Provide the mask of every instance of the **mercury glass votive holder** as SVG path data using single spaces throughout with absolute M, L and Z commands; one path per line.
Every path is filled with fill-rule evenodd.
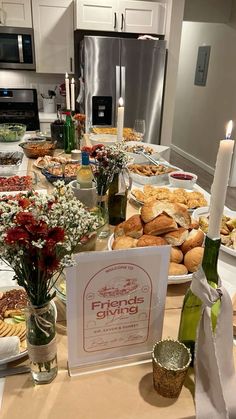
M 181 391 L 191 360 L 191 354 L 189 349 L 179 341 L 170 339 L 166 339 L 158 342 L 154 346 L 152 352 L 153 374 L 153 382 L 155 390 L 164 397 L 173 398 L 177 398 Z

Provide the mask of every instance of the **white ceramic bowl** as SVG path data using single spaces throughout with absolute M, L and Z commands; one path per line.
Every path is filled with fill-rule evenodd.
M 117 136 L 112 134 L 89 134 L 89 139 L 92 145 L 102 144 L 107 145 L 114 145 L 117 141 Z
M 139 141 L 129 141 L 124 144 L 124 148 L 125 150 L 132 159 L 133 163 L 145 163 L 149 161 L 143 155 L 138 153 L 138 151 L 137 152 L 127 151 L 130 149 L 135 149 L 139 150 L 140 146 L 142 148 L 145 153 L 145 150 L 152 151 L 150 155 L 154 160 L 158 160 L 162 154 L 163 155 L 169 148 L 170 147 L 155 144 L 143 143 Z
M 130 176 L 135 183 L 143 185 L 148 185 L 146 184 L 153 185 L 167 185 L 169 181 L 168 174 L 169 173 L 158 174 L 160 175 L 147 176 L 136 173 L 130 171 Z M 173 168 L 173 171 L 178 171 L 176 170 L 182 171 L 178 167 L 171 165 L 168 163 L 160 162 L 160 165 L 168 167 Z M 140 163 L 137 164 L 144 165 L 149 165 L 148 161 Z M 127 167 L 129 168 L 129 164 Z M 150 164 L 152 164 L 151 161 Z M 133 163 L 136 164 L 138 163 Z
M 195 184 L 197 180 L 197 175 L 194 174 L 190 172 L 180 171 L 182 172 L 177 171 L 176 172 L 172 172 L 168 174 L 169 182 L 172 187 L 178 188 L 189 189 L 193 189 Z

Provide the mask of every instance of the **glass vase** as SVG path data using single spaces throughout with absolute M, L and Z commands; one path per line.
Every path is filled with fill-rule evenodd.
M 58 369 L 57 360 L 56 333 L 56 326 L 55 311 L 52 303 L 48 303 L 40 307 L 29 305 L 26 311 L 26 336 L 28 353 L 30 361 L 31 372 L 33 379 L 36 384 L 46 384 L 51 382 L 56 377 Z
M 108 207 L 108 196 L 106 195 L 98 195 L 97 198 L 97 205 L 99 209 L 101 218 L 103 219 L 102 224 L 98 232 L 98 238 L 103 239 L 103 238 L 107 238 L 110 234 L 109 220 Z

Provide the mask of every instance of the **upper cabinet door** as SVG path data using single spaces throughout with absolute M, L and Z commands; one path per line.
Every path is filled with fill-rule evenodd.
M 121 21 L 120 26 L 118 30 L 124 32 L 129 32 L 151 34 L 156 34 L 160 35 L 165 34 L 165 5 L 160 3 L 142 1 L 133 1 L 119 0 L 119 13 L 121 17 L 120 19 Z
M 76 0 L 75 15 L 76 22 L 75 23 L 75 29 L 81 29 L 113 31 L 118 31 L 119 21 L 118 23 L 117 4 L 117 0 Z
M 35 41 L 36 67 L 36 72 L 47 73 L 74 73 L 74 52 L 73 29 L 74 25 L 73 20 L 73 0 L 33 0 L 32 3 Z
M 19 27 L 32 28 L 31 4 L 31 0 L 0 0 L 0 21 L 2 25 Z

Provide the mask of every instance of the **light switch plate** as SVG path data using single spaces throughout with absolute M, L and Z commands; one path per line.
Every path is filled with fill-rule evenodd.
M 209 62 L 211 46 L 202 46 L 198 48 L 198 55 L 197 59 L 195 75 L 195 79 L 194 83 L 195 85 L 204 86 L 206 85 Z

